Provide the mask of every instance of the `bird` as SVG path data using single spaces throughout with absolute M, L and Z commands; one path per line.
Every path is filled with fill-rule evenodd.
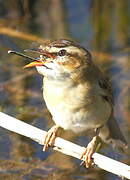
M 25 64 L 25 68 L 36 67 L 37 71 L 43 76 L 43 95 L 46 105 L 52 116 L 54 122 L 54 126 L 48 130 L 47 134 L 44 140 L 44 146 L 43 150 L 47 150 L 49 146 L 53 145 L 58 132 L 60 128 L 73 131 L 74 133 L 78 135 L 83 132 L 86 132 L 90 130 L 93 132 L 93 136 L 91 140 L 88 144 L 85 150 L 81 155 L 81 161 L 84 157 L 86 168 L 90 167 L 93 163 L 92 155 L 96 150 L 97 146 L 100 141 L 105 143 L 110 144 L 118 149 L 123 149 L 127 148 L 127 143 L 116 120 L 114 116 L 114 103 L 113 92 L 110 81 L 98 66 L 94 62 L 90 52 L 79 44 L 67 39 L 60 39 L 56 40 L 51 40 L 44 43 L 37 48 L 29 50 L 39 54 L 39 58 L 26 65 Z

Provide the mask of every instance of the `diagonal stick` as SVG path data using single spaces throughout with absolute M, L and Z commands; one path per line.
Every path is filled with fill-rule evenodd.
M 0 112 L 0 126 L 4 128 L 22 135 L 30 138 L 39 143 L 43 145 L 44 138 L 47 132 L 28 124 L 10 116 L 4 113 Z M 94 153 L 93 155 L 94 163 L 100 168 L 117 175 L 125 178 L 130 179 L 130 166 L 127 165 L 123 163 L 117 161 L 105 156 L 98 153 Z M 80 159 L 81 154 L 82 154 L 85 149 L 85 147 L 82 147 L 71 142 L 65 140 L 61 138 L 57 137 L 55 141 L 54 147 L 53 149 L 61 152 L 70 156 Z

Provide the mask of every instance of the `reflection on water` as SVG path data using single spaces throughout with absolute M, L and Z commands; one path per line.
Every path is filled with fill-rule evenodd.
M 22 68 L 27 62 L 20 57 L 8 55 L 7 52 L 10 49 L 21 51 L 42 42 L 47 39 L 55 38 L 71 38 L 78 41 L 92 52 L 94 61 L 102 67 L 112 79 L 115 97 L 116 106 L 115 107 L 115 114 L 122 129 L 128 140 L 130 137 L 130 121 L 129 117 L 130 101 L 129 95 L 130 88 L 129 84 L 130 76 L 129 69 L 130 69 L 128 41 L 129 40 L 128 31 L 128 20 L 130 15 L 128 11 L 129 0 L 108 1 L 96 1 L 84 0 L 80 1 L 76 0 L 69 1 L 69 0 L 62 1 L 58 0 L 42 1 L 29 0 L 25 1 L 13 0 L 0 1 L 0 53 L 1 57 L 0 62 L 0 110 L 45 130 L 52 126 L 51 116 L 47 110 L 42 99 L 42 91 L 41 89 L 42 79 L 37 73 L 35 69 L 27 70 L 23 70 Z M 83 167 L 79 167 L 80 161 L 70 157 L 51 151 L 42 153 L 42 147 L 34 142 L 24 137 L 0 128 L 0 180 L 12 180 L 23 179 L 27 180 L 56 179 L 69 179 L 106 180 L 121 179 L 116 176 L 112 175 L 97 168 L 87 170 Z M 128 156 L 124 154 L 121 154 L 109 147 L 102 149 L 102 153 L 129 164 L 130 162 Z M 85 137 L 78 137 L 72 140 L 79 144 L 85 145 L 87 141 Z M 65 133 L 65 139 L 72 139 L 71 134 Z

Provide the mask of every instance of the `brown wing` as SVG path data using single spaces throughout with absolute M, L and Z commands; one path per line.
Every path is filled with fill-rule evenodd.
M 99 86 L 101 89 L 101 96 L 110 103 L 114 105 L 114 103 L 113 91 L 109 78 L 104 76 L 104 75 L 103 73 L 101 77 L 100 75 L 100 79 L 98 81 Z
M 125 150 L 126 147 L 127 149 L 127 143 L 123 135 L 117 122 L 113 116 L 113 109 L 111 115 L 106 124 L 103 128 L 101 128 L 100 134 L 99 136 L 107 143 L 111 143 L 111 144 L 119 149 Z M 113 92 L 111 84 L 109 78 L 106 77 L 102 75 L 101 74 L 100 78 L 98 82 L 101 89 L 101 96 L 113 106 L 114 103 Z

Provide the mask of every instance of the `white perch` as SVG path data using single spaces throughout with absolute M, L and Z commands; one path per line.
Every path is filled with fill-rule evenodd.
M 0 112 L 0 126 L 4 128 L 17 133 L 23 135 L 32 139 L 40 144 L 43 144 L 43 138 L 45 137 L 46 133 L 47 132 L 21 121 L 8 115 L 4 113 Z M 130 166 L 107 157 L 102 155 L 98 153 L 94 153 L 93 155 L 94 163 L 100 168 L 117 175 L 125 178 L 130 179 Z M 64 140 L 64 139 L 57 137 L 55 141 L 54 148 L 54 149 L 63 153 L 74 157 L 80 159 L 80 157 L 85 148 L 68 141 Z

